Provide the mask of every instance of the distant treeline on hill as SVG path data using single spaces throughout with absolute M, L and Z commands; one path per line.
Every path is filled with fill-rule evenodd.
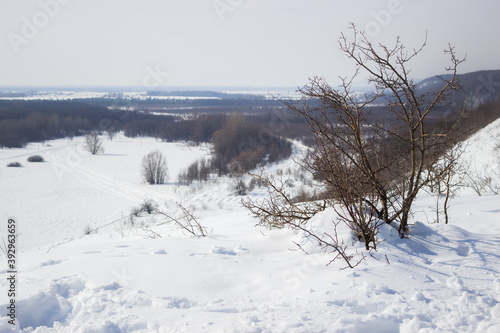
M 273 162 L 289 156 L 291 152 L 291 145 L 286 138 L 300 138 L 307 134 L 307 126 L 299 118 L 273 113 L 254 115 L 233 114 L 229 115 L 224 113 L 195 115 L 187 119 L 170 115 L 156 115 L 135 111 L 113 110 L 102 106 L 75 101 L 0 101 L 0 148 L 24 147 L 28 142 L 41 142 L 53 139 L 78 136 L 93 131 L 112 133 L 122 131 L 129 137 L 150 136 L 166 141 L 177 141 L 212 142 L 214 146 L 214 167 L 221 174 L 227 173 L 232 168 L 250 169 L 263 162 Z
M 72 137 L 77 135 L 81 135 L 85 131 L 98 128 L 100 119 L 106 114 L 106 109 L 93 107 L 83 103 L 65 102 L 37 101 L 0 101 L 0 147 L 22 147 L 31 142 L 38 142 L 67 136 Z
M 120 131 L 126 126 L 137 121 L 144 121 L 151 117 L 136 112 L 112 111 L 107 108 L 86 103 L 71 101 L 17 101 L 0 101 L 0 147 L 12 148 L 25 146 L 28 142 L 40 142 L 58 138 L 79 136 L 89 131 Z M 174 117 L 164 116 L 161 120 L 174 122 Z
M 281 101 L 270 99 L 266 99 L 262 96 L 255 95 L 238 95 L 220 99 L 209 96 L 205 98 L 176 98 L 172 95 L 169 99 L 157 98 L 166 95 L 156 95 L 152 92 L 149 98 L 142 99 L 110 98 L 74 99 L 78 101 L 112 108 L 129 107 L 145 111 L 158 112 L 191 113 L 195 111 L 199 113 L 240 113 L 263 114 L 278 110 L 282 111 L 286 108 Z M 177 97 L 189 97 L 191 96 L 175 95 Z M 221 93 L 213 93 L 216 95 Z
M 310 143 L 310 134 L 307 123 L 302 118 L 288 110 L 283 106 L 265 106 L 270 100 L 227 100 L 229 104 L 220 104 L 221 100 L 198 100 L 173 102 L 168 100 L 150 101 L 116 101 L 111 105 L 106 105 L 100 100 L 90 99 L 88 100 L 58 101 L 37 100 L 33 101 L 7 100 L 0 100 L 0 148 L 23 147 L 30 142 L 41 142 L 53 139 L 78 136 L 93 131 L 112 133 L 122 131 L 129 137 L 148 136 L 167 141 L 177 141 L 212 142 L 215 148 L 214 165 L 220 174 L 227 172 L 229 165 L 240 166 L 247 170 L 263 161 L 273 161 L 288 156 L 292 148 L 286 139 L 298 139 Z M 468 117 L 467 126 L 474 126 L 474 131 L 481 128 L 500 117 L 500 99 L 480 104 Z M 456 114 L 443 111 L 430 118 L 433 123 L 452 121 Z M 383 106 L 373 106 L 372 117 L 382 119 L 388 117 L 388 113 Z M 176 108 L 183 103 L 191 103 L 188 116 L 176 113 Z M 231 103 L 242 104 L 239 106 L 229 106 Z M 169 108 L 171 104 L 175 106 L 171 112 Z M 271 103 L 281 103 L 276 100 Z
M 186 97 L 194 97 L 198 100 L 201 98 L 215 98 L 223 100 L 227 99 L 232 100 L 240 99 L 243 100 L 266 100 L 266 96 L 258 94 L 232 93 L 228 93 L 213 91 L 193 91 L 189 90 L 187 91 L 149 91 L 147 96 L 151 96 Z

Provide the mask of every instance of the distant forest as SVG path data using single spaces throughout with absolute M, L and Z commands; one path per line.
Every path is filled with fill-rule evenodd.
M 147 136 L 166 141 L 175 141 L 212 142 L 217 152 L 215 158 L 220 174 L 227 171 L 226 166 L 235 161 L 244 164 L 245 156 L 258 156 L 252 163 L 265 159 L 274 160 L 288 156 L 292 148 L 286 139 L 298 139 L 310 144 L 310 135 L 307 124 L 304 119 L 288 110 L 282 102 L 257 96 L 240 95 L 228 97 L 224 94 L 207 92 L 205 97 L 217 97 L 212 99 L 158 99 L 134 100 L 118 98 L 97 98 L 67 101 L 45 100 L 0 100 L 0 148 L 17 148 L 26 146 L 29 142 L 41 142 L 59 138 L 80 136 L 93 131 L 101 133 L 114 133 L 122 131 L 129 137 Z M 475 130 L 483 127 L 500 116 L 500 101 L 491 96 L 474 109 L 468 119 L 468 126 L 474 126 Z M 444 122 L 454 117 L 454 110 L 442 110 L 431 118 L 434 123 Z M 384 107 L 379 104 L 372 108 L 371 116 L 380 120 L 389 116 Z M 166 96 L 165 92 L 151 92 L 149 96 Z M 171 96 L 181 96 L 181 92 L 172 92 Z M 318 102 L 314 100 L 308 102 L 311 106 Z M 200 92 L 190 94 L 197 97 Z
M 238 112 L 225 112 L 225 108 L 212 108 L 210 113 L 194 112 L 188 115 L 160 112 L 151 113 L 147 108 L 138 108 L 134 112 L 117 106 L 114 110 L 99 103 L 78 101 L 0 101 L 0 148 L 21 148 L 32 142 L 40 142 L 60 138 L 80 136 L 92 132 L 107 134 L 123 131 L 126 136 L 131 137 L 147 136 L 166 141 L 192 141 L 197 143 L 210 142 L 214 144 L 213 165 L 220 175 L 226 173 L 237 164 L 240 169 L 251 169 L 263 162 L 272 162 L 288 157 L 291 153 L 291 144 L 287 139 L 303 139 L 308 132 L 307 125 L 300 118 L 283 113 L 286 109 L 270 109 L 261 107 L 255 108 L 247 105 L 240 108 L 232 108 Z

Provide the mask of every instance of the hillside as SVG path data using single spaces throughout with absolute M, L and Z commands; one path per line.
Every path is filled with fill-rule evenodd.
M 120 134 L 112 141 L 105 141 L 106 154 L 92 156 L 81 149 L 82 139 L 48 141 L 45 147 L 31 144 L 25 148 L 2 151 L 0 169 L 2 221 L 13 218 L 17 221 L 19 247 L 17 313 L 20 326 L 13 330 L 6 317 L 0 318 L 0 331 L 47 332 L 364 332 L 415 332 L 421 331 L 480 332 L 499 332 L 500 325 L 500 196 L 478 195 L 466 188 L 452 203 L 450 225 L 432 224 L 433 198 L 424 195 L 418 199 L 409 239 L 399 239 L 397 232 L 387 225 L 381 228 L 378 252 L 372 252 L 355 270 L 341 270 L 343 263 L 338 261 L 328 265 L 332 257 L 299 232 L 292 230 L 268 230 L 255 226 L 256 222 L 240 204 L 241 196 L 234 194 L 235 179 L 227 178 L 201 186 L 180 187 L 175 184 L 178 173 L 192 162 L 208 153 L 208 146 L 191 147 L 184 144 L 166 143 L 147 138 L 129 139 Z M 174 202 L 194 207 L 194 214 L 210 233 L 207 238 L 190 236 L 160 216 L 143 214 L 130 223 L 130 210 L 146 198 L 154 199 L 170 215 L 182 217 Z M 165 152 L 169 164 L 170 182 L 159 187 L 143 184 L 139 172 L 141 156 L 154 149 Z M 465 158 L 491 164 L 495 148 L 492 135 L 500 130 L 500 121 L 496 121 L 470 139 Z M 331 232 L 335 213 L 327 209 L 310 221 L 310 227 Z M 267 173 L 300 174 L 290 159 L 267 167 Z M 338 230 L 355 255 L 363 252 L 363 247 L 348 231 Z M 44 155 L 46 162 L 39 164 L 27 163 L 26 158 L 34 153 Z M 265 196 L 265 189 L 257 187 L 246 195 L 256 198 Z M 0 270 L 2 277 L 7 275 L 7 259 L 2 255 Z M 21 160 L 24 168 L 5 168 L 6 163 Z M 9 300 L 3 291 L 0 306 L 5 309 Z M 304 148 L 296 144 L 293 157 L 298 157 Z M 1 290 L 8 288 L 8 279 L 0 279 Z M 98 231 L 84 236 L 87 226 Z M 299 189 L 301 182 L 296 180 L 293 188 Z M 2 228 L 1 235 L 6 239 L 6 231 Z
M 462 93 L 455 93 L 451 101 L 455 103 L 460 103 L 467 97 L 470 103 L 475 106 L 495 101 L 498 97 L 500 92 L 500 70 L 484 70 L 482 71 L 472 72 L 458 75 L 459 81 L 465 91 Z M 434 94 L 444 86 L 443 82 L 439 77 L 435 76 L 423 80 L 415 84 L 419 94 Z M 444 79 L 447 80 L 451 79 L 450 73 L 440 76 Z

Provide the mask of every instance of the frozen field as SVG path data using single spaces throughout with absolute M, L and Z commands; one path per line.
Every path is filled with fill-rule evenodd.
M 399 239 L 395 230 L 383 225 L 379 237 L 386 240 L 354 270 L 339 270 L 345 265 L 340 261 L 327 265 L 332 257 L 295 230 L 268 230 L 254 225 L 258 222 L 240 205 L 241 197 L 234 194 L 234 179 L 225 178 L 202 186 L 180 187 L 176 184 L 178 173 L 194 161 L 209 154 L 209 146 L 194 147 L 184 144 L 159 142 L 150 138 L 131 139 L 120 135 L 111 142 L 105 139 L 105 154 L 93 156 L 83 150 L 81 138 L 50 141 L 45 145 L 32 144 L 23 149 L 0 150 L 0 233 L 5 239 L 8 218 L 15 218 L 18 231 L 18 262 L 17 315 L 20 326 L 12 327 L 5 316 L 8 299 L 7 260 L 3 254 L 0 258 L 0 282 L 1 332 L 244 332 L 500 332 L 500 195 L 479 195 L 466 188 L 452 203 L 450 225 L 433 224 L 433 198 L 423 196 L 417 200 L 410 239 Z M 151 215 L 138 218 L 134 227 L 124 223 L 132 207 L 137 206 L 147 198 L 155 200 L 164 210 L 176 216 L 175 201 L 195 208 L 194 214 L 211 233 L 208 237 L 192 237 L 171 224 L 161 224 L 165 218 Z M 469 140 L 467 157 L 495 172 L 493 139 L 498 133 L 500 125 L 498 121 Z M 161 150 L 167 158 L 170 176 L 168 184 L 151 186 L 144 183 L 140 174 L 141 157 L 155 149 Z M 311 220 L 311 227 L 330 230 L 336 213 L 327 209 Z M 270 173 L 295 167 L 289 160 L 267 168 Z M 363 252 L 363 245 L 354 241 L 347 232 L 341 232 L 346 242 Z M 26 157 L 40 153 L 45 159 L 45 163 L 27 163 Z M 265 190 L 257 188 L 247 194 L 254 197 L 262 196 Z M 6 168 L 11 161 L 20 161 L 24 168 Z M 84 235 L 86 228 L 98 229 L 96 234 Z M 309 254 L 300 251 L 294 243 L 300 244 Z

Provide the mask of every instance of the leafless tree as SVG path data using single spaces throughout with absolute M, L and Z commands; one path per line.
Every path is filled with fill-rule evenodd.
M 430 172 L 435 173 L 430 177 L 433 181 L 428 184 L 428 187 L 432 193 L 436 194 L 436 222 L 440 223 L 441 212 L 444 216 L 445 225 L 449 223 L 449 212 L 450 202 L 456 195 L 458 189 L 466 185 L 465 178 L 469 173 L 469 166 L 463 161 L 462 157 L 465 150 L 465 146 L 463 143 L 459 143 L 445 152 L 442 156 L 441 160 Z M 441 198 L 444 198 L 442 205 L 440 204 Z
M 348 251 L 344 241 L 339 238 L 336 230 L 339 223 L 343 223 L 356 233 L 368 251 L 376 250 L 378 229 L 381 223 L 396 223 L 401 237 L 406 236 L 413 203 L 420 191 L 435 186 L 439 193 L 445 195 L 444 209 L 447 221 L 449 203 L 455 184 L 453 179 L 461 152 L 450 150 L 458 141 L 465 112 L 465 101 L 462 106 L 452 105 L 450 99 L 452 92 L 462 89 L 458 81 L 457 68 L 464 60 L 456 57 L 454 49 L 450 46 L 444 51 L 451 59 L 450 75 L 439 77 L 443 87 L 432 94 L 419 95 L 415 84 L 410 77 L 409 63 L 425 48 L 426 40 L 419 48 L 408 51 L 397 37 L 394 47 L 372 44 L 365 34 L 352 25 L 353 38 L 351 43 L 343 33 L 339 41 L 340 48 L 356 65 L 355 75 L 349 79 L 343 78 L 340 88 L 332 88 L 322 77 L 311 78 L 309 84 L 299 89 L 303 99 L 283 102 L 292 110 L 306 119 L 314 139 L 313 147 L 302 163 L 316 178 L 326 183 L 328 188 L 327 199 L 322 202 L 323 209 L 327 206 L 333 207 L 337 214 L 331 233 L 317 233 L 304 225 L 320 210 L 317 203 L 311 202 L 304 205 L 295 204 L 286 194 L 283 186 L 278 186 L 265 177 L 257 176 L 268 188 L 269 198 L 259 202 L 248 198 L 243 203 L 266 227 L 289 227 L 301 230 L 335 255 L 333 260 L 341 258 L 352 268 L 359 263 Z M 374 86 L 374 93 L 361 95 L 352 92 L 352 83 L 361 72 L 367 73 L 369 82 Z M 450 108 L 455 108 L 454 117 L 438 122 L 435 114 Z M 372 113 L 374 104 L 384 104 L 384 117 Z M 366 257 L 361 253 L 361 261 Z
M 142 164 L 142 174 L 145 180 L 150 184 L 162 184 L 166 182 L 168 177 L 168 169 L 166 160 L 163 154 L 159 150 L 155 150 L 143 157 Z
M 317 77 L 311 79 L 309 84 L 299 89 L 304 97 L 299 101 L 285 102 L 290 109 L 303 116 L 308 123 L 315 139 L 314 151 L 305 162 L 306 167 L 329 185 L 332 197 L 346 205 L 348 219 L 357 220 L 356 224 L 363 225 L 375 217 L 387 223 L 398 222 L 400 235 L 405 236 L 413 202 L 422 188 L 432 182 L 442 178 L 442 173 L 432 171 L 439 162 L 442 155 L 451 145 L 458 120 L 441 126 L 432 123 L 428 120 L 438 109 L 451 107 L 448 98 L 453 91 L 461 89 L 457 76 L 457 68 L 463 60 L 458 59 L 451 45 L 444 51 L 451 57 L 450 76 L 440 78 L 443 83 L 442 88 L 433 95 L 420 96 L 413 81 L 409 76 L 408 63 L 416 57 L 426 45 L 426 41 L 417 49 L 408 51 L 398 38 L 393 47 L 372 44 L 366 36 L 353 25 L 353 41 L 349 42 L 343 33 L 339 41 L 340 48 L 356 65 L 356 73 L 351 79 L 343 79 L 341 87 L 335 90 L 323 78 Z M 365 94 L 362 98 L 352 93 L 352 82 L 361 71 L 367 73 L 369 82 L 376 88 L 374 94 Z M 372 103 L 385 103 L 386 114 L 384 121 L 371 114 Z
M 199 162 L 199 180 L 202 181 L 207 182 L 210 174 L 210 169 L 209 162 L 205 159 L 201 159 Z
M 302 162 L 303 166 L 328 186 L 327 200 L 322 201 L 323 209 L 327 206 L 333 207 L 337 213 L 332 232 L 319 234 L 304 226 L 318 211 L 318 202 L 299 205 L 290 200 L 283 187 L 275 184 L 265 177 L 257 176 L 268 186 L 269 198 L 262 201 L 247 199 L 242 203 L 267 227 L 289 227 L 302 230 L 326 249 L 335 254 L 334 260 L 342 257 L 350 268 L 358 264 L 348 252 L 344 241 L 339 238 L 336 231 L 339 223 L 343 223 L 356 233 L 368 251 L 375 250 L 378 242 L 377 235 L 380 223 L 396 223 L 401 237 L 406 236 L 413 203 L 421 190 L 437 185 L 440 193 L 445 195 L 444 210 L 447 219 L 449 202 L 454 186 L 453 177 L 460 154 L 454 152 L 446 153 L 457 143 L 465 111 L 465 101 L 463 106 L 452 105 L 450 99 L 452 92 L 462 89 L 458 81 L 457 68 L 464 60 L 457 58 L 451 45 L 444 51 L 451 59 L 450 75 L 439 77 L 443 87 L 432 94 L 419 95 L 416 86 L 410 76 L 409 63 L 418 56 L 426 45 L 425 40 L 419 49 L 407 50 L 398 38 L 392 47 L 372 44 L 365 34 L 352 25 L 353 38 L 351 43 L 343 33 L 339 41 L 340 48 L 356 65 L 355 75 L 349 79 L 343 78 L 340 88 L 332 88 L 322 77 L 311 78 L 309 84 L 299 89 L 303 99 L 283 102 L 292 110 L 306 119 L 314 139 L 313 148 Z M 352 82 L 363 71 L 374 88 L 374 93 L 361 95 L 352 92 Z M 436 115 L 439 111 L 455 108 L 454 117 L 438 122 Z M 385 112 L 382 116 L 372 113 L 374 104 L 383 104 Z
M 92 133 L 87 134 L 85 138 L 85 141 L 86 147 L 89 152 L 94 155 L 98 153 L 102 153 L 104 150 L 103 144 L 103 140 L 100 137 L 99 133 L 95 132 L 90 132 Z

